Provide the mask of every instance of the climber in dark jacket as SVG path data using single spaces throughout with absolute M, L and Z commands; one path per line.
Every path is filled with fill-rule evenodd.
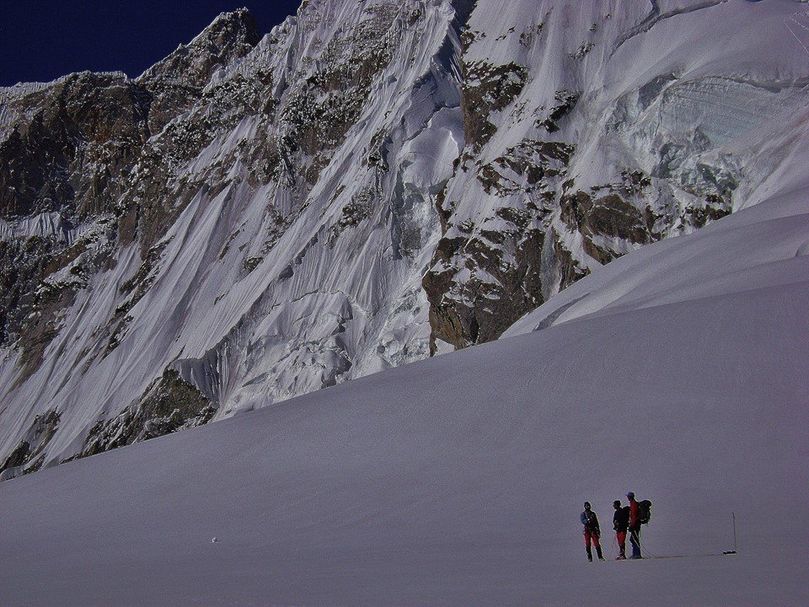
M 620 500 L 615 500 L 613 504 L 615 511 L 613 519 L 613 526 L 616 533 L 616 537 L 619 548 L 619 554 L 616 560 L 623 560 L 626 558 L 625 551 L 625 543 L 630 515 L 630 507 L 626 506 L 622 507 Z
M 584 526 L 584 532 L 585 543 L 588 560 L 592 562 L 592 558 L 591 543 L 595 546 L 597 554 L 599 560 L 604 560 L 599 540 L 600 536 L 600 530 L 598 520 L 596 514 L 591 510 L 591 506 L 589 502 L 584 502 L 584 510 L 581 514 L 580 518 L 581 522 Z

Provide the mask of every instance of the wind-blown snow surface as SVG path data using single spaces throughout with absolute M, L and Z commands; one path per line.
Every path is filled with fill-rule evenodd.
M 805 190 L 785 194 L 719 222 L 707 230 L 643 249 L 586 278 L 558 299 L 569 306 L 548 329 L 530 330 L 558 309 L 554 299 L 521 323 L 526 334 L 391 370 L 200 428 L 53 468 L 0 484 L 3 508 L 1 585 L 3 605 L 803 605 L 809 603 L 801 541 L 801 508 L 809 499 L 809 326 L 805 317 L 809 304 L 809 215 Z M 630 490 L 654 502 L 652 523 L 643 531 L 648 555 L 682 557 L 610 563 L 616 551 L 610 532 L 611 501 Z M 608 563 L 585 561 L 578 516 L 583 500 L 591 500 L 602 523 Z M 720 556 L 733 545 L 731 512 L 738 520 L 738 555 Z M 618 305 L 627 292 L 637 296 Z

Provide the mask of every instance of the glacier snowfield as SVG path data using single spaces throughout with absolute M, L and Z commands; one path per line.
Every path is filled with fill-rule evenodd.
M 77 225 L 53 211 L 0 222 L 0 242 L 53 237 L 111 262 L 93 273 L 77 259 L 48 277 L 42 288 L 81 281 L 29 377 L 21 381 L 17 349 L 0 349 L 0 448 L 5 456 L 35 433 L 38 459 L 7 468 L 0 484 L 0 607 L 353 606 L 809 606 L 809 577 L 804 550 L 809 478 L 809 4 L 790 0 L 666 0 L 580 3 L 543 0 L 468 3 L 463 0 L 307 0 L 303 10 L 211 77 L 204 98 L 148 140 L 168 163 L 154 208 L 177 210 L 145 252 L 134 235 L 128 242 L 111 212 Z M 81 459 L 92 429 L 139 403 L 168 367 L 217 407 L 212 423 Z M 501 289 L 535 252 L 540 307 L 510 316 L 501 338 L 457 351 L 439 335 L 424 277 L 446 273 L 442 303 L 481 315 L 520 297 Z M 619 562 L 611 528 L 612 502 L 630 491 L 654 503 L 651 523 L 643 529 L 645 560 Z M 281 143 L 305 131 L 311 108 L 331 111 L 345 101 L 356 113 L 333 146 L 281 150 Z M 624 225 L 576 223 L 578 194 L 596 206 L 604 192 L 627 199 L 612 209 L 647 217 L 638 241 L 622 236 Z M 357 101 L 334 84 L 349 62 L 379 49 L 392 51 Z M 0 138 L 28 110 L 9 101 L 47 93 L 54 83 L 0 89 Z M 600 518 L 606 563 L 587 563 L 579 517 L 587 500 Z M 468 98 L 477 94 L 488 107 L 489 140 L 470 142 Z M 250 87 L 284 109 L 278 122 L 250 109 Z M 203 134 L 200 150 L 173 147 L 176 135 Z M 37 418 L 59 410 L 54 433 L 34 432 Z M 149 185 L 150 164 L 134 164 L 132 184 Z M 502 108 L 492 92 L 520 89 Z M 472 10 L 463 29 L 456 22 L 457 8 Z M 520 62 L 502 81 L 496 68 Z
M 643 266 L 635 299 L 623 280 L 600 281 L 599 272 L 575 285 L 582 295 L 546 328 L 394 369 L 206 426 L 63 465 L 0 484 L 3 513 L 1 585 L 3 605 L 801 605 L 809 601 L 800 536 L 801 509 L 809 497 L 809 380 L 809 275 L 806 244 L 794 232 L 809 234 L 806 193 L 801 191 L 743 211 L 705 231 L 649 247 L 622 259 L 623 266 Z M 613 562 L 617 550 L 610 533 L 611 503 L 630 490 L 653 501 L 653 519 L 643 533 L 646 554 L 671 558 Z M 604 528 L 605 563 L 586 563 L 578 515 L 584 500 L 592 502 Z M 724 262 L 731 255 L 736 279 L 677 291 L 672 277 L 694 286 Z M 553 300 L 525 320 L 528 326 L 554 313 Z M 732 513 L 737 521 L 738 555 L 721 556 L 733 546 Z

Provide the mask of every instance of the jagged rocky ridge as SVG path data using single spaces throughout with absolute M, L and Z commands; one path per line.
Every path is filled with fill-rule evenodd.
M 803 40 L 802 15 L 790 1 L 771 6 L 726 2 L 589 3 L 516 1 L 503 8 L 469 1 L 307 0 L 296 15 L 261 38 L 247 10 L 223 14 L 199 36 L 133 80 L 122 74 L 74 74 L 51 83 L 0 88 L 0 415 L 0 458 L 4 477 L 234 414 L 429 355 L 497 338 L 514 321 L 593 269 L 641 245 L 696 229 L 760 198 L 794 143 L 778 117 L 807 106 L 807 74 L 793 54 L 802 52 L 784 29 Z

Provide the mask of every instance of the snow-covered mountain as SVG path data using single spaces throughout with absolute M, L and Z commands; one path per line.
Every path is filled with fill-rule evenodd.
M 782 193 L 693 234 L 650 245 L 594 272 L 525 318 L 512 332 L 523 334 L 379 373 L 210 425 L 73 462 L 0 484 L 3 509 L 1 596 L 7 606 L 380 605 L 717 606 L 806 605 L 809 601 L 805 562 L 799 553 L 802 506 L 809 501 L 809 327 L 805 315 L 809 304 L 809 194 L 806 188 Z M 630 490 L 653 501 L 652 521 L 641 532 L 646 560 L 617 562 L 610 524 L 611 504 Z M 606 563 L 587 563 L 577 514 L 588 499 L 601 519 Z M 734 548 L 734 514 L 737 555 L 721 554 Z
M 223 14 L 195 39 L 133 80 L 121 74 L 74 74 L 50 83 L 0 88 L 0 461 L 6 477 L 246 411 L 395 366 L 499 337 L 511 324 L 599 266 L 649 243 L 690 232 L 733 212 L 805 186 L 809 68 L 809 20 L 804 6 L 790 0 L 613 2 L 421 0 L 306 0 L 296 15 L 261 38 L 247 10 Z M 553 314 L 584 314 L 594 300 L 569 297 Z

